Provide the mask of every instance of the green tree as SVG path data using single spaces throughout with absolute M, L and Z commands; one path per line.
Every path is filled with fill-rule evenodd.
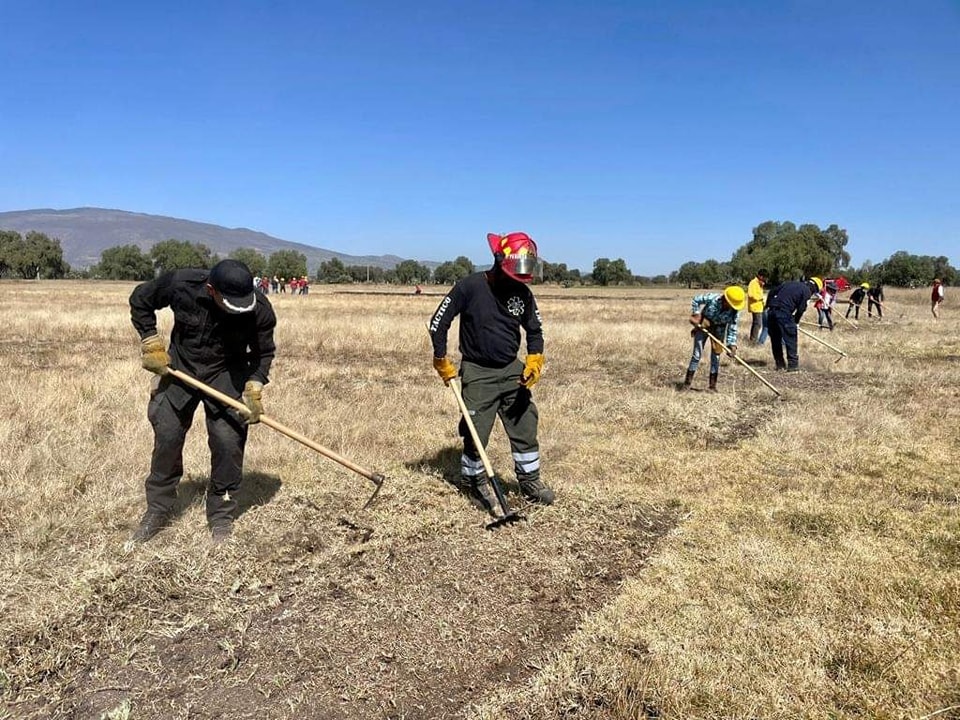
M 848 239 L 847 232 L 834 224 L 823 230 L 813 224 L 802 225 L 798 228 L 794 223 L 766 221 L 754 228 L 752 240 L 739 248 L 730 260 L 731 274 L 742 280 L 752 277 L 761 268 L 767 269 L 771 285 L 787 279 L 833 274 L 837 269 L 849 265 L 850 255 L 845 249 Z
M 229 254 L 229 258 L 240 261 L 245 264 L 253 276 L 262 276 L 267 266 L 267 259 L 264 255 L 252 248 L 237 248 Z
M 597 284 L 602 286 L 624 284 L 632 284 L 633 280 L 633 274 L 628 268 L 624 260 L 619 258 L 615 260 L 611 260 L 607 258 L 599 258 L 594 261 L 592 276 Z
M 433 279 L 436 284 L 453 284 L 458 280 L 471 274 L 475 271 L 474 265 L 469 259 L 464 256 L 459 256 L 453 261 L 444 262 L 433 270 Z
M 272 275 L 282 278 L 289 279 L 302 277 L 307 274 L 307 258 L 303 253 L 293 250 L 278 250 L 270 255 L 268 263 L 268 272 Z
M 385 283 L 385 273 L 384 269 L 376 266 L 366 265 L 353 265 L 347 266 L 346 271 L 354 283 Z
M 62 250 L 59 239 L 51 239 L 43 233 L 29 231 L 21 242 L 17 243 L 9 248 L 13 251 L 11 266 L 14 272 L 24 279 L 41 278 L 63 278 L 70 270 L 69 264 L 64 261 L 62 255 Z
M 206 245 L 173 239 L 169 239 L 155 244 L 150 250 L 149 254 L 158 272 L 165 272 L 178 269 L 191 268 L 210 268 L 217 262 L 217 258 Z
M 23 239 L 17 231 L 0 230 L 0 278 L 12 273 L 15 267 L 18 258 L 22 250 L 23 243 Z
M 692 288 L 695 283 L 699 283 L 699 264 L 693 261 L 687 261 L 681 265 L 674 275 L 674 282 L 685 284 L 688 288 Z
M 863 279 L 875 282 L 881 282 L 892 285 L 906 287 L 912 287 L 929 284 L 934 277 L 940 277 L 944 283 L 951 284 L 956 281 L 957 272 L 950 264 L 948 258 L 941 256 L 937 257 L 916 255 L 903 251 L 898 251 L 882 262 L 872 267 L 869 274 L 865 274 Z
M 412 284 L 426 282 L 430 280 L 431 276 L 430 268 L 413 260 L 404 260 L 394 267 L 396 282 L 400 284 Z
M 153 263 L 148 255 L 143 254 L 137 245 L 124 245 L 105 249 L 101 254 L 100 262 L 89 271 L 92 276 L 104 279 L 117 280 L 146 280 L 154 277 L 155 271 Z
M 346 283 L 352 282 L 353 278 L 350 273 L 339 258 L 334 257 L 327 261 L 321 262 L 316 277 L 319 282 L 331 284 Z

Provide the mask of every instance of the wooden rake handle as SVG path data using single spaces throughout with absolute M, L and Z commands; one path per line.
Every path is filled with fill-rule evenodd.
M 384 479 L 382 474 L 376 473 L 359 466 L 330 449 L 325 447 L 266 415 L 260 415 L 260 422 L 302 444 L 375 483 L 378 490 Z M 168 374 L 187 384 L 202 391 L 211 397 L 230 407 L 244 414 L 249 414 L 249 410 L 245 404 L 219 391 L 181 371 L 171 368 Z
M 846 353 L 828 342 L 818 337 L 814 334 L 798 326 L 798 330 L 805 335 L 836 352 L 843 357 L 847 357 Z
M 488 478 L 494 478 L 494 472 L 490 461 L 481 442 L 476 429 L 462 395 L 458 379 L 454 378 L 449 381 L 449 385 L 456 399 L 463 418 L 486 471 Z
M 710 339 L 720 345 L 728 355 L 748 370 L 758 379 L 779 397 L 782 393 L 763 377 L 747 363 L 735 354 L 731 352 L 729 348 L 706 328 L 701 328 L 707 335 Z

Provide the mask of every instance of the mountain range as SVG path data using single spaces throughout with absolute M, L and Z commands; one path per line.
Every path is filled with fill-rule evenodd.
M 405 259 L 394 255 L 357 256 L 285 240 L 260 232 L 244 228 L 234 228 L 170 217 L 110 209 L 86 207 L 65 210 L 40 209 L 0 212 L 0 230 L 13 230 L 23 234 L 32 231 L 43 233 L 52 239 L 59 239 L 65 260 L 75 269 L 89 268 L 99 262 L 101 252 L 107 248 L 124 245 L 136 245 L 145 253 L 157 242 L 172 239 L 204 244 L 219 256 L 225 257 L 238 248 L 251 248 L 267 256 L 278 250 L 293 250 L 306 255 L 309 272 L 314 273 L 322 262 L 338 257 L 345 265 L 367 265 L 389 269 Z M 429 267 L 437 263 L 423 262 Z

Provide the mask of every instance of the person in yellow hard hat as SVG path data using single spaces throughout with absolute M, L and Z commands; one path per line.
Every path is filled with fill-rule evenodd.
M 681 389 L 689 388 L 700 362 L 704 346 L 710 334 L 721 342 L 711 341 L 711 357 L 708 390 L 716 392 L 720 363 L 720 357 L 724 350 L 720 343 L 725 344 L 732 354 L 736 352 L 739 314 L 746 306 L 746 294 L 742 287 L 735 285 L 726 287 L 723 293 L 708 293 L 695 296 L 692 301 L 689 322 L 694 326 L 691 332 L 694 341 L 692 354 Z
M 848 306 L 845 315 L 848 319 L 852 310 L 854 310 L 854 316 L 855 320 L 859 320 L 859 311 L 867 294 L 870 289 L 870 283 L 865 282 L 852 292 L 848 300 Z
M 805 281 L 790 281 L 782 283 L 770 291 L 767 301 L 768 314 L 772 353 L 777 370 L 799 371 L 798 336 L 798 324 L 811 297 L 816 293 L 822 292 L 824 286 L 821 278 L 813 277 Z M 786 361 L 784 361 L 784 349 L 786 349 Z

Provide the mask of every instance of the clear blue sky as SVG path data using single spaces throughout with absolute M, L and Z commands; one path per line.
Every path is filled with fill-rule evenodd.
M 0 0 L 0 210 L 94 206 L 165 215 L 263 231 L 279 237 L 352 254 L 393 254 L 425 260 L 446 260 L 462 254 L 486 263 L 486 232 L 525 230 L 538 241 L 543 258 L 588 271 L 597 257 L 623 258 L 637 275 L 670 272 L 686 260 L 727 259 L 765 219 L 847 228 L 854 265 L 881 260 L 898 250 L 960 258 L 960 0 L 875 1 L 486 1 L 396 0 L 325 2 Z

